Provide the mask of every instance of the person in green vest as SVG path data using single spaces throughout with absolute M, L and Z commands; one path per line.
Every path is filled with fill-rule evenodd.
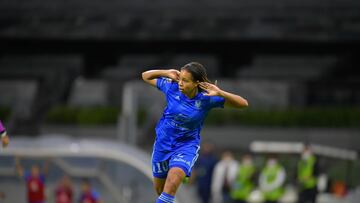
M 284 168 L 278 162 L 278 161 L 274 155 L 271 155 L 268 159 L 266 164 L 264 168 L 262 170 L 260 174 L 259 183 L 259 187 L 262 192 L 264 196 L 264 199 L 266 203 L 276 203 L 280 200 L 284 193 L 284 183 L 286 178 L 286 174 Z
M 315 203 L 317 194 L 317 181 L 318 169 L 316 157 L 313 155 L 311 147 L 308 145 L 306 145 L 303 150 L 301 158 L 299 162 L 298 163 L 297 172 L 297 176 L 299 191 L 299 202 L 304 203 Z
M 238 171 L 238 173 L 234 184 L 231 191 L 231 198 L 233 199 L 233 203 L 245 203 L 247 202 L 250 195 L 254 188 L 254 179 L 256 170 L 252 160 L 252 158 L 250 154 L 245 154 L 242 158 Z

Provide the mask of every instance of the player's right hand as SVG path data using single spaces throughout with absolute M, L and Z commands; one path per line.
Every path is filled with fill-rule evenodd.
M 180 73 L 181 72 L 175 69 L 169 69 L 168 72 L 168 77 L 173 80 L 175 81 L 179 81 Z

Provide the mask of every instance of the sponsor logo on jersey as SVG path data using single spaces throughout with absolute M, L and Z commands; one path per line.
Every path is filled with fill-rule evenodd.
M 188 161 L 184 159 L 180 158 L 174 158 L 173 161 L 182 162 L 189 166 L 190 166 L 190 161 Z
M 196 101 L 195 102 L 195 107 L 199 109 L 201 106 L 201 102 L 202 101 L 198 100 Z

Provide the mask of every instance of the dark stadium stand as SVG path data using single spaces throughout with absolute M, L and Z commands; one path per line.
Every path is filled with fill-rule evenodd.
M 150 157 L 155 137 L 154 127 L 162 115 L 166 102 L 161 91 L 141 81 L 141 72 L 152 69 L 179 69 L 186 63 L 197 61 L 205 66 L 210 80 L 217 81 L 221 89 L 243 96 L 249 103 L 249 107 L 241 110 L 223 109 L 211 111 L 205 122 L 201 134 L 202 140 L 215 144 L 216 150 L 231 150 L 237 155 L 251 151 L 257 159 L 257 166 L 265 164 L 265 152 L 279 153 L 284 159 L 280 161 L 286 164 L 288 199 L 280 202 L 295 203 L 297 182 L 295 168 L 300 154 L 290 146 L 298 144 L 317 144 L 323 151 L 318 154 L 322 167 L 323 188 L 317 203 L 340 203 L 344 199 L 339 199 L 325 189 L 340 177 L 348 186 L 349 194 L 346 202 L 357 203 L 360 196 L 360 177 L 356 172 L 360 170 L 359 154 L 360 104 L 360 0 L 185 0 L 179 1 L 155 0 L 0 0 L 0 117 L 10 136 L 10 146 L 6 149 L 0 148 L 0 203 L 2 191 L 9 196 L 4 202 L 19 203 L 25 201 L 25 184 L 14 176 L 15 156 L 24 155 L 22 163 L 28 169 L 32 163 L 43 163 L 48 156 L 52 157 L 46 194 L 49 202 L 54 201 L 53 190 L 62 174 L 69 173 L 76 188 L 80 187 L 82 177 L 90 178 L 107 203 L 154 202 L 156 195 L 152 186 Z M 178 203 L 197 203 L 194 185 L 185 185 L 177 195 Z M 133 166 L 138 149 L 146 150 L 147 157 L 138 168 Z M 264 148 L 258 151 L 251 149 L 254 143 L 263 144 Z M 273 149 L 269 148 L 271 142 L 287 145 Z M 259 190 L 254 194 L 262 196 Z M 146 175 L 141 170 L 147 170 Z
M 9 122 L 9 132 L 23 134 L 21 133 L 37 134 L 39 125 L 44 118 L 44 114 L 47 112 L 48 108 L 60 101 L 67 99 L 68 93 L 72 83 L 76 76 L 80 73 L 82 64 L 82 59 L 75 56 L 56 56 L 44 55 L 28 56 L 8 55 L 0 58 L 0 75 L 1 79 L 12 80 L 28 80 L 33 81 L 35 87 L 30 100 L 26 100 L 27 103 L 14 105 L 15 101 L 10 105 L 13 109 Z M 27 88 L 20 89 L 19 91 L 11 93 L 20 97 L 29 93 Z M 27 106 L 28 113 L 24 113 L 21 109 L 23 106 Z M 5 93 L 11 91 L 11 89 L 4 89 Z M 17 103 L 22 101 L 20 100 L 16 100 Z
M 44 2 L 39 0 L 23 1 L 1 0 L 0 5 L 0 37 L 32 37 L 82 39 L 91 38 L 102 39 L 106 38 L 161 39 L 167 38 L 178 39 L 222 39 L 228 37 L 238 39 L 244 38 L 289 39 L 308 39 L 317 40 L 358 39 L 359 33 L 359 2 L 355 0 L 348 0 L 344 1 L 334 0 L 312 1 L 287 0 L 266 1 L 262 0 L 250 1 L 236 1 L 232 0 L 218 1 L 184 1 L 170 2 L 162 0 L 148 2 L 144 1 L 105 1 L 94 0 L 86 1 L 82 0 L 68 1 L 53 0 Z
M 258 56 L 254 58 L 253 63 L 251 67 L 245 68 L 239 70 L 238 75 L 241 78 L 264 78 L 276 80 L 294 81 L 295 80 L 305 81 L 316 78 L 321 77 L 329 69 L 336 63 L 336 57 L 332 56 L 291 56 L 277 55 L 273 56 L 269 55 L 270 56 Z

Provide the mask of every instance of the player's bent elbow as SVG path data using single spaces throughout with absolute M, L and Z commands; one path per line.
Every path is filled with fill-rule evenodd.
M 248 107 L 248 102 L 245 98 L 242 105 L 242 107 Z
M 142 75 L 142 79 L 145 81 L 147 81 L 146 72 L 143 72 Z
M 238 108 L 244 108 L 248 107 L 248 103 L 247 100 L 243 99 L 242 100 L 235 104 L 233 107 Z
M 148 73 L 147 75 L 147 72 L 144 72 L 143 71 L 142 76 L 143 81 L 144 81 L 151 84 L 150 82 L 151 78 L 150 80 Z

